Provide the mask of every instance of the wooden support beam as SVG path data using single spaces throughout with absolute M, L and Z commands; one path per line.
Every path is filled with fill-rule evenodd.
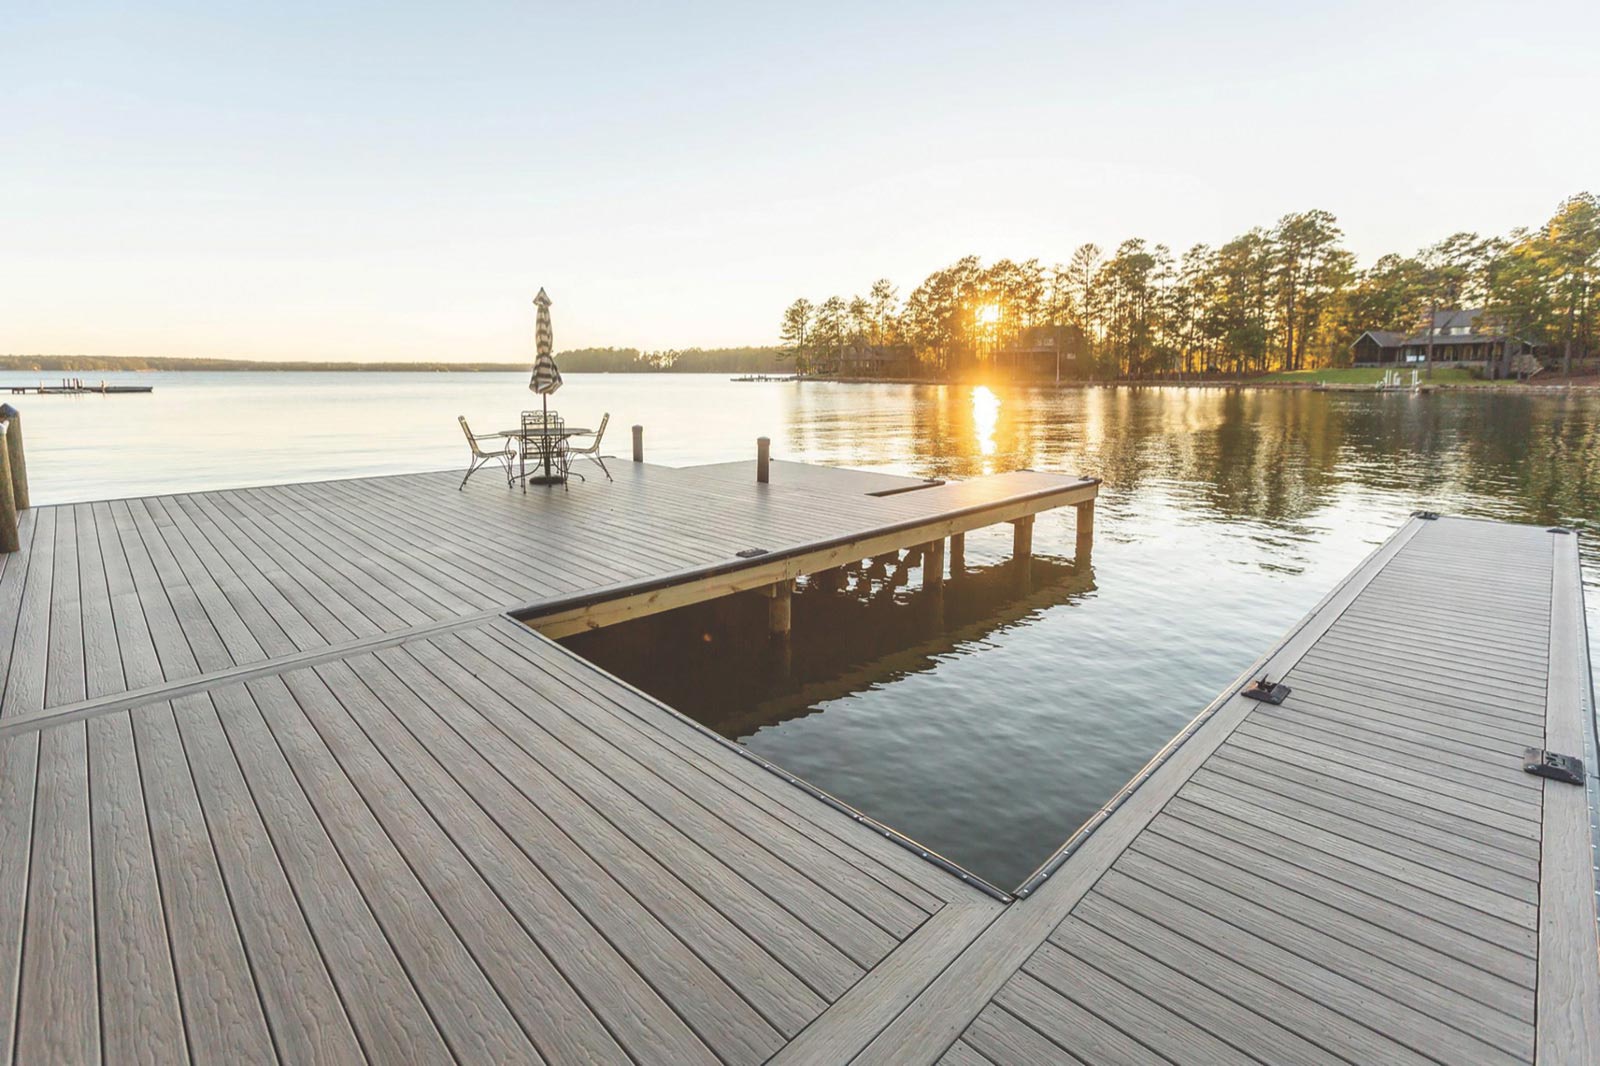
M 949 566 L 951 579 L 956 579 L 963 575 L 965 568 L 965 533 L 954 533 L 949 538 Z
M 1030 514 L 1012 520 L 1014 532 L 1013 545 L 1013 558 L 1017 560 L 1025 560 L 1031 557 L 1034 516 Z
M 700 577 L 689 571 L 676 576 L 673 582 L 649 581 L 636 591 L 619 589 L 606 596 L 546 608 L 543 615 L 524 609 L 511 612 L 546 636 L 555 639 L 743 591 L 755 590 L 779 580 L 873 559 L 872 572 L 882 572 L 877 558 L 897 558 L 895 548 L 981 528 L 1061 506 L 1073 506 L 1096 493 L 1097 485 L 1088 482 L 1049 496 L 934 521 L 904 529 L 876 534 L 763 561 L 760 557 L 736 569 L 714 568 Z
M 644 462 L 643 437 L 643 426 L 637 424 L 632 426 L 632 441 L 633 461 L 639 463 Z
M 922 587 L 927 591 L 942 589 L 944 578 L 945 544 L 943 538 L 929 543 L 922 550 Z
M 769 482 L 770 466 L 770 439 L 766 437 L 760 437 L 757 441 L 757 482 L 764 484 Z
M 1075 561 L 1081 565 L 1088 563 L 1092 555 L 1094 532 L 1095 501 L 1092 499 L 1076 505 L 1076 536 Z
M 775 639 L 788 640 L 792 626 L 792 583 L 786 579 L 770 586 L 765 593 L 768 597 L 768 609 L 769 635 Z

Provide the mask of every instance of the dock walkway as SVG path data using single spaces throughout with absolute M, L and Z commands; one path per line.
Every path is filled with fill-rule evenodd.
M 617 483 L 529 494 L 426 475 L 38 508 L 27 513 L 25 548 L 0 565 L 0 618 L 9 624 L 0 725 L 0 1062 L 461 1062 L 824 1063 L 1597 1061 L 1600 996 L 1587 791 L 1522 772 L 1525 746 L 1583 753 L 1590 698 L 1575 537 L 1532 527 L 1414 518 L 1212 707 L 1015 898 L 923 859 L 914 846 L 622 683 L 509 616 L 578 627 L 771 583 L 889 544 L 907 546 L 1093 498 L 1093 482 L 1029 472 L 937 486 L 798 472 L 760 487 L 732 472 L 618 464 Z M 1245 700 L 1237 690 L 1264 671 L 1294 688 L 1282 707 Z

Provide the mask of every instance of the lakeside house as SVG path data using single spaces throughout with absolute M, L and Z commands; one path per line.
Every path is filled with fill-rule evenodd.
M 1435 365 L 1481 367 L 1505 355 L 1506 334 L 1495 330 L 1485 319 L 1483 309 L 1446 309 L 1433 312 L 1431 325 L 1408 334 L 1396 331 L 1370 330 L 1363 333 L 1351 346 L 1353 366 L 1415 365 L 1427 361 L 1431 333 L 1432 360 Z M 1532 346 L 1523 340 L 1511 337 L 1512 356 L 1533 355 Z
M 914 351 L 910 345 L 876 345 L 861 343 L 844 346 L 838 353 L 837 362 L 831 373 L 843 377 L 908 378 L 914 374 Z
M 1026 327 L 1016 332 L 1007 343 L 994 352 L 994 364 L 1010 369 L 1017 377 L 1048 378 L 1077 375 L 1076 367 L 1079 355 L 1085 349 L 1083 331 L 1078 326 L 1046 324 Z

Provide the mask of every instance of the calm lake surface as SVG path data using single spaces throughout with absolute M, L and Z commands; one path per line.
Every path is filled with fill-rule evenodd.
M 1426 396 L 1266 391 L 1005 388 L 728 382 L 724 377 L 570 375 L 556 405 L 572 421 L 591 425 L 611 411 L 610 451 L 626 454 L 628 425 L 644 424 L 649 460 L 678 465 L 752 456 L 757 435 L 771 436 L 775 457 L 953 478 L 1030 467 L 1104 477 L 1092 569 L 1073 567 L 1073 512 L 1040 516 L 1030 592 L 997 566 L 1010 555 L 1010 527 L 968 535 L 968 565 L 979 571 L 965 593 L 949 592 L 943 621 L 932 619 L 911 583 L 827 596 L 808 589 L 796 600 L 794 655 L 786 665 L 750 643 L 737 603 L 638 624 L 575 642 L 576 650 L 1006 888 L 1020 881 L 1233 678 L 1416 509 L 1572 526 L 1592 534 L 1600 523 L 1600 400 L 1587 396 L 1446 393 Z M 24 397 L 34 501 L 44 503 L 455 466 L 466 451 L 454 418 L 464 413 L 481 432 L 510 425 L 530 402 L 523 374 L 215 374 L 106 375 L 106 380 L 155 385 L 152 396 Z M 1600 539 L 1583 544 L 1591 614 L 1599 601 Z M 1462 634 L 1464 649 L 1495 634 Z M 37 379 L 3 373 L 0 385 Z

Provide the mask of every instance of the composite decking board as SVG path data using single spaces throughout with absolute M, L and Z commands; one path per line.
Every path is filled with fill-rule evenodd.
M 742 757 L 716 760 L 694 759 L 694 765 L 825 847 L 852 862 L 909 902 L 930 913 L 945 902 L 974 900 L 980 895 L 954 878 L 930 876 L 927 864 L 855 819 L 840 818 L 837 811 L 817 805 L 812 798 L 778 776 Z M 653 728 L 655 738 L 671 749 L 694 758 L 705 738 L 699 731 L 688 726 L 676 712 L 621 683 L 613 683 L 600 690 L 607 700 L 635 715 L 643 723 Z M 569 654 L 549 654 L 541 662 L 550 669 L 582 681 L 594 668 Z M 526 634 L 517 631 L 513 647 L 525 649 Z
M 939 1061 L 939 1066 L 992 1066 L 992 1061 L 988 1058 L 963 1041 L 958 1041 Z
M 184 1026 L 131 723 L 127 714 L 117 714 L 86 722 L 88 737 L 87 770 L 91 784 L 90 801 L 98 973 L 102 986 L 117 992 L 100 998 L 104 1060 L 153 1066 L 190 1061 Z
M 104 542 L 93 507 L 87 503 L 75 506 L 79 528 L 79 560 L 81 613 L 85 654 L 86 696 L 96 696 L 126 690 L 126 679 L 112 605 L 110 578 L 104 554 Z
M 131 617 L 136 606 L 163 681 L 198 674 L 201 669 L 176 610 L 153 566 L 123 501 L 115 501 L 110 504 L 114 529 L 117 533 L 131 590 L 126 597 L 128 625 L 136 628 L 141 624 Z M 141 661 L 129 655 L 130 666 Z
M 896 941 L 896 936 L 873 920 L 888 922 L 874 898 L 855 898 L 816 879 L 808 863 L 820 860 L 825 853 L 795 845 L 791 829 L 780 824 L 771 825 L 771 838 L 727 822 L 726 802 L 737 800 L 736 794 L 710 795 L 693 769 L 674 759 L 650 759 L 642 752 L 617 746 L 595 723 L 587 695 L 576 692 L 557 703 L 551 696 L 529 688 L 519 699 L 520 709 L 530 715 L 535 707 L 542 712 L 539 724 L 563 745 L 608 775 L 615 785 L 678 826 L 695 842 L 713 854 L 726 854 L 738 872 L 865 968 L 877 963 Z M 501 683 L 514 685 L 514 678 L 496 665 L 488 668 L 502 674 Z M 754 846 L 730 850 L 733 840 L 745 840 Z M 484 646 L 486 663 L 495 661 L 494 649 Z M 753 822 L 760 814 L 751 808 L 745 814 Z M 913 928 L 917 919 L 908 917 L 905 923 Z M 465 654 L 474 656 L 479 648 L 470 648 Z
M 1347 872 L 1318 862 L 1315 853 L 1293 854 L 1271 846 L 1273 842 L 1221 826 L 1202 826 L 1164 815 L 1150 824 L 1150 838 L 1182 845 L 1259 876 L 1273 886 L 1263 889 L 1270 894 L 1284 890 L 1321 899 L 1353 918 L 1359 917 L 1373 926 L 1377 935 L 1408 939 L 1462 964 L 1462 971 L 1479 970 L 1531 991 L 1535 982 L 1535 962 L 1530 952 L 1461 933 L 1459 926 L 1412 896 L 1394 892 L 1392 886 L 1341 876 Z
M 241 657 L 264 656 L 259 646 L 233 610 L 219 595 L 191 584 L 148 513 L 145 500 L 133 500 L 126 504 L 135 536 L 139 538 L 156 578 L 161 584 L 178 618 L 200 671 L 221 670 L 237 664 Z
M 1595 946 L 1598 894 L 1591 824 L 1596 816 L 1588 789 L 1546 779 L 1543 827 L 1545 846 L 1539 938 L 1539 984 L 1537 1024 L 1537 1059 L 1539 1063 L 1593 1062 L 1600 1059 L 1600 955 Z M 1559 535 L 1553 540 L 1549 695 L 1544 746 L 1552 751 L 1584 753 L 1596 724 L 1577 538 Z
M 89 820 L 89 790 L 84 723 L 76 723 L 40 736 L 25 930 L 21 947 L 22 964 L 17 1011 L 34 1021 L 19 1028 L 15 1058 L 25 1062 L 93 1062 L 101 1056 L 95 929 L 95 907 Z
M 519 846 L 541 847 L 537 840 L 547 840 L 568 853 L 567 867 L 585 864 L 569 849 L 582 848 L 594 880 L 604 888 L 613 881 L 690 947 L 777 1028 L 792 1035 L 826 1006 L 824 998 L 785 968 L 784 953 L 746 933 L 718 909 L 727 894 L 726 887 L 701 897 L 662 860 L 635 843 L 613 825 L 603 809 L 590 803 L 494 729 L 477 728 L 471 717 L 443 719 L 432 708 L 450 704 L 452 692 L 417 663 L 403 661 L 401 656 L 382 652 L 377 659 L 416 695 L 406 700 L 385 700 L 392 709 L 403 703 L 416 703 L 407 717 L 435 717 L 474 750 L 474 756 L 489 764 L 526 798 L 513 799 L 507 809 L 529 811 L 529 825 L 539 830 L 540 838 L 531 840 L 529 826 L 518 826 Z M 772 938 L 775 927 L 770 920 L 751 923 L 757 935 Z
M 19 599 L 19 611 L 12 639 L 11 656 L 4 689 L 0 693 L 0 716 L 11 717 L 37 710 L 43 706 L 46 689 L 46 668 L 49 634 L 51 584 L 54 567 L 54 547 L 57 510 L 43 509 L 34 520 L 33 536 L 26 567 L 18 567 L 22 577 Z
M 1030 978 L 1143 1043 L 1165 1061 L 1233 1062 L 1250 1061 L 1275 1066 L 1311 1066 L 1340 1060 L 1293 1030 L 1252 1012 L 1248 1003 L 1240 1003 L 1200 982 L 1186 970 L 1140 953 L 1136 948 L 1080 920 L 1069 917 L 1052 938 L 1031 955 L 1014 981 L 1025 985 Z M 1013 1010 L 1025 1010 L 1024 1003 L 1013 1000 Z M 1010 982 L 998 995 L 1007 995 Z
M 230 544 L 221 551 L 174 498 L 157 498 L 149 502 L 165 511 L 173 529 L 181 539 L 192 563 L 214 578 L 223 594 L 240 614 L 268 656 L 288 654 L 315 645 L 318 636 L 297 613 L 289 609 L 281 594 L 268 583 L 260 580 Z
M 77 536 L 77 508 L 72 506 L 58 508 L 54 551 L 54 572 L 52 576 L 44 704 L 75 702 L 87 697 L 87 672 L 83 628 L 84 609 L 81 597 L 80 580 L 81 561 Z
M 736 991 L 511 786 L 501 773 L 436 720 L 395 679 L 388 680 L 359 657 L 320 667 L 318 671 L 353 719 L 404 780 L 455 846 L 487 872 L 503 896 L 529 899 L 528 919 L 545 938 L 554 939 L 552 925 L 594 938 L 584 952 L 562 952 L 564 957 L 591 960 L 597 952 L 615 953 L 725 1062 L 761 1062 L 784 1040 Z
M 1191 780 L 1197 791 L 1185 797 L 1194 800 L 1207 795 L 1223 802 L 1240 804 L 1240 808 L 1267 813 L 1259 825 L 1289 830 L 1303 824 L 1314 838 L 1334 838 L 1387 852 L 1403 842 L 1407 861 L 1530 904 L 1537 903 L 1538 872 L 1536 866 L 1528 873 L 1514 874 L 1422 841 L 1411 840 L 1387 826 L 1374 824 L 1359 816 L 1359 812 L 1331 810 L 1319 803 L 1282 795 L 1246 782 L 1222 776 L 1204 776 L 1198 773 Z
M 131 718 L 152 844 L 185 1030 L 195 1060 L 277 1061 L 269 1029 L 181 744 L 170 703 L 157 703 L 126 712 Z
M 1347 750 L 1385 756 L 1388 762 L 1416 761 L 1411 765 L 1423 765 L 1431 761 L 1438 765 L 1438 771 L 1469 776 L 1474 783 L 1511 796 L 1526 798 L 1540 789 L 1535 780 L 1507 780 L 1503 773 L 1505 765 L 1523 752 L 1508 745 L 1497 751 L 1457 743 L 1450 735 L 1437 729 L 1430 731 L 1410 729 L 1391 722 L 1376 722 L 1370 719 L 1352 719 L 1311 701 L 1301 700 L 1302 706 L 1314 708 L 1316 716 L 1314 722 L 1299 717 L 1263 715 L 1263 725 L 1270 725 L 1280 733 L 1292 733 L 1314 742 L 1329 741 Z
M 340 587 L 343 577 L 335 572 L 331 580 L 304 554 L 287 548 L 276 538 L 264 534 L 247 511 L 234 505 L 220 494 L 189 497 L 191 503 L 205 512 L 246 552 L 255 552 L 281 571 L 287 581 L 279 586 L 300 609 L 309 613 L 322 612 L 345 628 L 353 639 L 385 631 L 386 627 L 374 621 L 346 596 L 346 590 Z M 288 581 L 300 587 L 304 595 L 296 595 Z M 326 619 L 318 630 L 325 633 Z
M 1219 749 L 1208 769 L 1247 781 L 1259 781 L 1286 792 L 1290 789 L 1314 791 L 1313 802 L 1327 803 L 1337 797 L 1393 820 L 1400 820 L 1431 839 L 1441 837 L 1460 842 L 1459 847 L 1504 853 L 1511 862 L 1538 862 L 1540 850 L 1539 839 L 1458 818 L 1414 797 L 1399 797 L 1378 788 L 1354 784 L 1319 772 L 1281 763 L 1278 759 L 1232 746 Z
M 17 633 L 20 626 L 26 575 L 32 565 L 34 536 L 40 509 L 32 508 L 19 515 L 18 530 L 20 551 L 3 556 L 8 562 L 4 571 L 0 571 L 0 720 L 11 714 L 6 705 L 5 695 L 9 690 L 9 673 L 15 650 Z
M 183 697 L 173 702 L 179 734 L 240 933 L 251 962 L 262 1003 L 279 1055 L 290 1062 L 345 1061 L 362 1057 L 360 1045 L 263 818 L 216 715 L 214 700 L 222 698 L 220 693 Z
M 331 605 L 312 593 L 310 572 L 275 558 L 253 540 L 247 531 L 216 509 L 213 502 L 202 496 L 174 497 L 174 505 L 189 515 L 194 528 L 206 537 L 221 555 L 255 588 L 264 603 L 278 601 L 280 625 L 289 633 L 303 632 L 302 624 L 310 627 L 315 636 L 305 635 L 300 640 L 302 647 L 310 648 L 322 644 L 333 644 L 355 639 L 357 632 L 348 627 Z
M 1433 694 L 1451 699 L 1466 695 L 1487 696 L 1508 712 L 1526 712 L 1541 705 L 1545 691 L 1542 677 L 1531 683 L 1524 679 L 1501 678 L 1486 670 L 1474 672 L 1472 684 L 1465 690 L 1458 673 L 1451 670 L 1451 664 L 1435 663 L 1415 652 L 1406 660 L 1363 652 L 1352 652 L 1321 646 L 1313 656 L 1308 656 L 1307 667 L 1317 666 L 1339 671 L 1365 670 L 1375 686 L 1389 688 L 1399 679 L 1420 682 Z M 1542 721 L 1542 713 L 1532 715 Z
M 1526 882 L 1536 889 L 1539 871 L 1537 854 L 1520 853 L 1500 845 L 1503 841 L 1518 839 L 1502 837 L 1491 845 L 1451 832 L 1448 822 L 1443 829 L 1432 828 L 1413 817 L 1392 815 L 1383 808 L 1363 804 L 1346 792 L 1336 793 L 1320 792 L 1293 779 L 1255 772 L 1240 772 L 1239 765 L 1217 757 L 1192 777 L 1192 782 L 1255 798 L 1264 805 L 1292 804 L 1296 817 L 1306 817 L 1314 824 L 1342 826 L 1358 838 L 1369 833 L 1383 833 L 1386 846 L 1410 840 L 1404 847 L 1418 849 L 1412 854 L 1437 856 L 1434 861 L 1466 862 L 1497 878 L 1508 874 L 1514 883 Z
M 410 847 L 405 831 L 416 832 L 419 851 L 440 834 L 414 802 L 403 802 L 403 784 L 371 805 L 360 786 L 379 765 L 369 751 L 356 763 L 343 745 L 335 753 L 307 716 L 304 700 L 278 676 L 246 683 L 253 705 L 227 724 L 238 734 L 252 736 L 266 755 L 262 782 L 281 786 L 290 780 L 305 799 L 289 796 L 306 826 L 298 835 L 309 861 L 325 871 L 331 931 L 340 935 L 333 973 L 348 985 L 380 988 L 362 1008 L 376 1013 L 387 1027 L 422 1026 L 421 1046 L 434 1058 L 448 1058 L 438 1030 L 470 1028 L 476 1015 L 499 1044 L 519 1045 L 505 1012 L 509 1011 L 545 1052 L 612 1062 L 621 1051 L 590 1009 L 539 949 L 525 950 L 508 959 L 522 933 L 467 863 L 417 865 L 400 851 L 393 834 Z M 392 1038 L 402 1058 L 410 1036 L 397 1031 Z M 474 989 L 481 997 L 476 1003 L 465 997 Z M 426 945 L 441 949 L 435 958 Z
M 1284 953 L 1271 969 L 1275 976 L 1301 987 L 1308 983 L 1284 967 L 1316 969 L 1329 984 L 1338 985 L 1346 997 L 1344 1013 L 1361 1012 L 1363 989 L 1431 1020 L 1399 1015 L 1406 1029 L 1437 1022 L 1455 1031 L 1419 1034 L 1439 1048 L 1457 1040 L 1457 1052 L 1475 1058 L 1483 1049 L 1459 1041 L 1463 1033 L 1511 1054 L 1529 1055 L 1532 1033 L 1526 1018 L 1517 1019 L 1518 1008 L 1531 1006 L 1531 999 L 1515 997 L 1489 1011 L 1479 999 L 1465 997 L 1433 982 L 1427 972 L 1419 973 L 1346 942 L 1346 934 L 1353 921 L 1320 927 L 1288 919 L 1249 896 L 1224 891 L 1161 859 L 1176 859 L 1176 854 L 1156 858 L 1132 851 L 1121 858 L 1100 890 L 1115 898 L 1129 898 L 1118 888 L 1132 888 L 1147 900 L 1177 899 L 1208 917 L 1188 922 L 1194 938 L 1221 921 L 1228 936 L 1236 928 Z M 1163 924 L 1174 923 L 1170 906 L 1157 915 Z
M 1247 855 L 1237 851 L 1225 852 L 1227 859 L 1202 851 L 1173 835 L 1151 833 L 1141 837 L 1120 861 L 1151 859 L 1190 878 L 1208 883 L 1225 899 L 1267 909 L 1300 927 L 1334 933 L 1342 943 L 1403 969 L 1421 983 L 1447 988 L 1475 1002 L 1527 1022 L 1532 1021 L 1533 995 L 1530 987 L 1479 966 L 1460 966 L 1461 960 L 1415 937 L 1412 919 L 1390 908 L 1371 908 L 1381 920 L 1360 920 L 1350 911 L 1350 897 L 1294 868 L 1250 863 Z M 1172 824 L 1156 823 L 1169 831 L 1175 828 Z
M 645 703 L 586 664 L 521 626 L 498 623 L 486 628 L 486 634 L 515 655 L 580 692 L 588 702 L 614 715 L 636 735 L 708 780 L 714 796 L 749 795 L 749 781 L 769 782 L 742 759 L 704 760 L 708 739 L 656 704 Z M 756 803 L 763 826 L 770 826 L 774 840 L 786 839 L 789 832 L 819 840 L 807 829 L 814 817 L 827 823 L 825 864 L 818 872 L 862 896 L 876 896 L 880 886 L 924 915 L 939 907 L 939 899 L 923 887 L 929 879 L 927 866 L 914 866 L 918 883 L 882 869 L 882 856 L 904 862 L 904 851 L 809 801 L 789 808 Z M 851 862 L 857 848 L 839 847 L 845 834 L 873 851 L 876 857 Z M 901 905 L 895 924 L 919 920 Z M 794 799 L 799 795 L 790 789 L 785 799 Z

